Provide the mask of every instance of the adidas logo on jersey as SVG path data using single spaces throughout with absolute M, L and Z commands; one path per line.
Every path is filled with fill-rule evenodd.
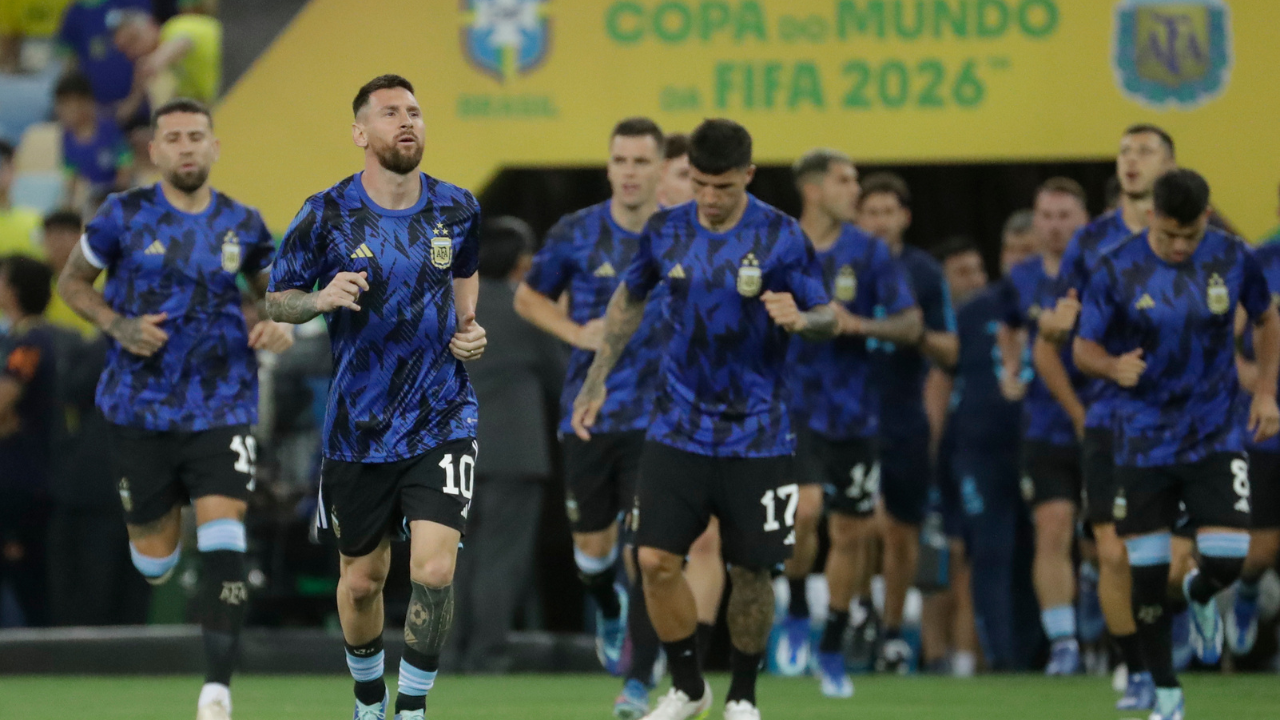
M 1155 308 L 1156 304 L 1152 297 L 1148 294 L 1144 293 L 1141 297 L 1135 304 L 1134 308 L 1137 310 L 1147 310 Z
M 373 254 L 369 249 L 366 244 L 362 243 L 350 256 L 352 258 L 373 258 Z
M 159 240 L 156 240 L 144 250 L 144 254 L 151 255 L 164 255 L 166 251 L 164 246 Z
M 610 262 L 606 261 L 594 271 L 593 275 L 596 277 L 616 277 L 616 271 Z
M 667 277 L 673 279 L 685 279 L 686 275 L 681 264 L 677 264 L 668 272 Z

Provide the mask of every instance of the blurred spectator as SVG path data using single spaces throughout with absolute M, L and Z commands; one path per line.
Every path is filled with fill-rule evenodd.
M 40 227 L 40 215 L 33 210 L 11 206 L 10 191 L 15 177 L 14 156 L 14 147 L 0 139 L 0 256 L 19 254 L 35 257 L 40 257 L 39 239 Z
M 150 114 L 140 98 L 134 104 L 126 105 L 122 102 L 129 97 L 133 84 L 134 70 L 132 62 L 115 48 L 105 20 L 111 11 L 125 9 L 136 9 L 149 12 L 151 8 L 150 0 L 77 0 L 66 9 L 59 34 L 59 42 L 69 53 L 74 62 L 68 71 L 77 69 L 88 78 L 96 101 L 104 109 L 114 114 L 118 121 L 126 121 L 134 116 Z
M 486 222 L 481 234 L 479 269 L 481 286 L 477 311 L 491 338 L 484 360 L 467 368 L 480 403 L 486 408 L 479 421 L 477 436 L 481 450 L 464 549 L 459 555 L 455 585 L 457 596 L 455 620 L 446 655 L 450 665 L 472 672 L 503 672 L 510 667 L 505 638 L 514 625 L 516 611 L 529 592 L 544 483 L 551 472 L 551 416 L 556 412 L 564 368 L 563 350 L 554 339 L 521 320 L 513 310 L 514 290 L 531 263 L 535 235 L 525 222 L 506 216 Z
M 1106 180 L 1104 187 L 1105 212 L 1109 212 L 1116 209 L 1119 205 L 1121 190 L 1120 182 L 1117 176 L 1113 175 Z
M 52 57 L 52 43 L 59 30 L 64 12 L 70 0 L 0 0 L 0 69 L 6 72 L 35 71 L 44 67 Z
M 53 282 L 56 287 L 57 280 L 71 253 L 78 243 L 82 233 L 82 224 L 80 216 L 73 211 L 61 210 L 50 214 L 44 219 L 43 247 L 46 259 L 53 270 Z M 55 291 L 45 312 L 46 321 L 56 327 L 71 331 L 87 341 L 97 335 L 97 329 L 93 324 L 76 314 Z
M 176 81 L 174 95 L 198 100 L 212 105 L 220 91 L 222 55 L 222 25 L 217 19 L 204 14 L 184 12 L 159 25 L 148 11 L 122 10 L 108 17 L 108 27 L 112 30 L 115 46 L 136 65 L 131 98 L 146 95 L 152 82 L 166 71 L 171 71 Z M 152 97 L 159 104 L 169 98 Z
M 1033 231 L 1033 223 L 1034 213 L 1029 209 L 1022 209 L 1014 212 L 1007 219 L 1003 228 L 1001 250 L 1001 275 L 1007 275 L 1010 269 L 1038 251 L 1038 242 Z
M 123 128 L 123 133 L 130 148 L 133 161 L 132 176 L 129 183 L 129 187 L 149 187 L 160 181 L 161 173 L 150 157 L 150 143 L 153 137 L 153 131 L 150 121 L 144 118 L 136 118 Z
M 66 182 L 63 201 L 71 207 L 85 211 L 91 211 L 106 194 L 127 188 L 131 177 L 132 155 L 113 118 L 99 113 L 87 77 L 74 73 L 61 79 L 55 89 L 55 113 L 63 131 L 62 151 Z
M 28 626 L 42 626 L 48 623 L 45 545 L 49 512 L 48 490 L 50 465 L 57 418 L 55 390 L 55 353 L 52 337 L 41 319 L 51 293 L 52 271 L 42 261 L 12 254 L 0 260 L 0 309 L 11 324 L 0 342 L 0 469 L 0 579 L 1 584 L 7 581 L 18 600 Z

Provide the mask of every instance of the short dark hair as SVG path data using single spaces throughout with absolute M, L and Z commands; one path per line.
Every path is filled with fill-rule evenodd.
M 612 130 L 610 140 L 616 137 L 641 137 L 648 136 L 653 138 L 660 150 L 664 147 L 664 135 L 659 125 L 651 119 L 646 117 L 631 117 L 619 121 Z
M 1200 217 L 1209 206 L 1210 189 L 1206 180 L 1198 173 L 1190 169 L 1181 168 L 1167 172 L 1156 180 L 1153 190 L 1154 209 L 1156 214 L 1172 219 L 1183 225 L 1189 225 Z
M 801 156 L 792 166 L 793 178 L 797 185 L 805 184 L 812 175 L 825 175 L 835 163 L 852 164 L 852 159 L 847 155 L 836 150 L 825 148 L 819 148 L 810 151 Z
M 77 212 L 65 209 L 53 211 L 44 218 L 43 223 L 43 227 L 46 231 L 58 228 L 72 229 L 77 232 L 82 231 L 83 227 L 82 218 Z
M 362 86 L 357 93 L 352 103 L 353 115 L 357 115 L 367 105 L 372 94 L 380 90 L 398 88 L 402 88 L 411 93 L 415 92 L 412 84 L 404 77 L 394 74 L 385 74 L 374 78 Z
M 0 138 L 0 163 L 7 163 L 12 161 L 15 155 L 15 147 L 9 142 Z
M 1071 195 L 1080 202 L 1081 206 L 1087 209 L 1088 205 L 1086 192 L 1079 182 L 1071 178 L 1060 176 L 1055 176 L 1046 180 L 1037 187 L 1035 195 L 1037 197 L 1042 193 L 1058 193 Z
M 44 262 L 20 255 L 11 255 L 0 259 L 0 269 L 6 282 L 15 292 L 20 308 L 25 315 L 42 315 L 51 300 L 53 274 L 52 269 Z
M 1002 238 L 1010 234 L 1023 234 L 1031 231 L 1033 227 L 1033 218 L 1034 214 L 1032 210 L 1023 208 L 1013 212 L 1006 220 L 1002 229 Z
M 690 151 L 690 141 L 688 135 L 681 133 L 666 135 L 664 146 L 664 160 L 673 160 L 688 155 Z
M 933 254 L 940 263 L 944 263 L 951 258 L 968 253 L 980 253 L 978 246 L 967 236 L 960 235 L 951 237 L 941 243 L 933 250 Z
M 213 125 L 212 115 L 208 106 L 201 102 L 193 99 L 180 97 L 172 99 L 155 109 L 152 114 L 151 125 L 153 130 L 157 128 L 160 118 L 166 115 L 180 113 L 200 114 L 205 116 L 208 120 L 211 129 Z
M 859 207 L 870 195 L 881 194 L 893 194 L 904 208 L 910 208 L 911 202 L 911 194 L 908 186 L 904 179 L 896 174 L 888 172 L 870 174 L 861 181 L 861 194 L 859 200 Z
M 55 86 L 54 93 L 55 100 L 70 97 L 93 98 L 93 91 L 92 86 L 87 76 L 78 72 L 74 72 L 65 75 L 60 78 Z
M 736 122 L 726 119 L 708 119 L 699 125 L 691 135 L 689 156 L 691 165 L 698 170 L 709 175 L 721 175 L 730 171 L 748 168 L 752 163 L 752 138 L 746 128 Z
M 1122 136 L 1126 137 L 1132 135 L 1147 133 L 1156 134 L 1169 152 L 1170 157 L 1176 157 L 1175 150 L 1175 144 L 1170 134 L 1162 128 L 1156 125 L 1148 123 L 1138 123 L 1130 126 L 1125 130 Z
M 495 279 L 506 279 L 515 267 L 521 256 L 533 252 L 535 237 L 534 233 L 526 222 L 513 216 L 498 216 L 484 221 L 481 228 L 478 272 L 482 278 Z

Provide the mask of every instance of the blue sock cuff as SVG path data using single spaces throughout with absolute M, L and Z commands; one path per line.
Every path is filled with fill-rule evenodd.
M 385 651 L 380 651 L 374 655 L 366 657 L 357 657 L 347 650 L 346 657 L 348 667 L 354 680 L 361 682 L 367 682 L 380 679 L 385 675 Z
M 1130 538 L 1125 540 L 1125 545 L 1128 552 L 1131 566 L 1140 567 L 1156 566 L 1171 563 L 1171 533 L 1164 532 Z
M 596 575 L 610 569 L 616 564 L 619 554 L 619 547 L 615 544 L 605 558 L 594 558 L 575 547 L 574 552 L 575 563 L 581 572 L 588 575 Z
M 1042 623 L 1046 634 L 1051 641 L 1074 637 L 1076 633 L 1076 615 L 1075 608 L 1071 605 L 1062 605 L 1042 610 Z
M 1249 533 L 1242 532 L 1213 532 L 1211 533 L 1202 533 L 1197 536 L 1197 546 L 1201 554 L 1206 557 L 1241 559 L 1247 557 L 1250 541 Z
M 171 555 L 163 558 L 155 558 L 141 554 L 130 541 L 130 553 L 133 564 L 143 576 L 152 579 L 161 578 L 173 569 L 180 562 L 181 550 L 181 542 Z
M 434 685 L 437 674 L 434 670 L 429 672 L 413 666 L 402 658 L 399 669 L 398 690 L 400 694 L 412 696 L 426 696 Z
M 197 527 L 197 546 L 199 551 L 204 552 L 224 550 L 239 552 L 245 552 L 247 548 L 245 525 L 240 521 L 228 518 L 210 521 Z

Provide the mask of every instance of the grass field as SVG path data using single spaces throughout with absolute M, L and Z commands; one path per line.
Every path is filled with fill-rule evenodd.
M 946 720 L 1068 720 L 1136 717 L 1145 713 L 1118 713 L 1112 710 L 1115 697 L 1107 680 L 1093 678 L 1049 679 L 1028 676 L 957 680 L 930 678 L 860 678 L 854 699 L 838 702 L 820 697 L 815 680 L 762 678 L 759 703 L 765 720 L 903 720 L 916 718 Z M 194 703 L 200 681 L 193 677 L 0 677 L 0 720 L 73 717 L 97 720 L 188 720 L 194 717 Z M 496 677 L 442 677 L 428 704 L 429 720 L 608 720 L 618 682 L 603 676 L 522 676 Z M 249 676 L 237 678 L 234 686 L 235 720 L 346 720 L 351 714 L 350 680 L 342 677 L 289 676 Z M 1198 676 L 1186 679 L 1189 719 L 1272 720 L 1280 717 L 1280 680 L 1275 676 Z M 711 679 L 718 698 L 727 687 L 727 677 Z M 722 704 L 718 702 L 710 718 L 719 720 Z

